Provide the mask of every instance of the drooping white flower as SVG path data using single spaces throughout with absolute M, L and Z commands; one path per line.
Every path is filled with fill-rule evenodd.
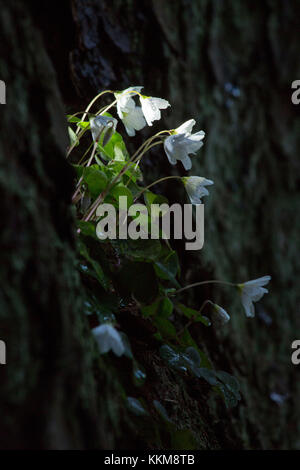
M 117 101 L 117 112 L 120 119 L 123 119 L 123 112 L 127 113 L 129 109 L 133 109 L 136 105 L 134 100 L 133 98 L 136 94 L 140 93 L 143 87 L 139 86 L 134 86 L 136 87 L 130 87 L 120 92 L 115 92 L 114 95 Z
M 100 354 L 106 353 L 111 349 L 117 356 L 121 356 L 125 351 L 125 349 L 122 338 L 120 334 L 112 325 L 108 324 L 103 324 L 91 330 L 98 344 Z
M 128 113 L 124 112 L 123 113 L 123 118 L 122 120 L 128 135 L 131 136 L 135 136 L 135 131 L 138 131 L 144 128 L 146 124 L 141 107 L 137 106 L 133 107 L 135 108 L 129 110 Z
M 177 134 L 187 134 L 191 135 L 192 130 L 196 122 L 194 119 L 190 119 L 174 130 L 174 133 Z M 204 131 L 199 131 L 203 133 L 203 137 L 205 134 L 202 132 Z
M 212 304 L 214 311 L 214 317 L 218 323 L 224 324 L 227 323 L 230 319 L 230 315 L 227 313 L 225 309 L 218 305 L 214 303 L 215 304 Z
M 110 138 L 116 130 L 117 122 L 115 118 L 107 116 L 100 115 L 90 119 L 90 126 L 92 135 L 94 142 L 99 141 L 102 136 L 103 139 L 103 145 L 106 145 Z
M 182 180 L 185 186 L 188 195 L 192 204 L 197 205 L 202 203 L 201 198 L 209 195 L 209 191 L 204 187 L 212 184 L 213 186 L 214 182 L 203 177 L 193 176 L 189 176 L 191 177 L 183 177 Z
M 119 117 L 122 121 L 129 136 L 134 136 L 136 130 L 141 130 L 146 124 L 142 110 L 140 106 L 136 106 L 133 96 L 137 95 L 141 91 L 143 87 L 135 86 L 137 87 L 130 87 L 123 91 L 114 93 L 117 101 L 117 112 Z
M 189 154 L 193 154 L 203 146 L 203 142 L 202 141 L 205 136 L 204 131 L 200 131 L 194 134 L 191 134 L 193 126 L 195 125 L 195 119 L 190 119 L 192 120 L 187 121 L 173 131 L 172 135 L 166 138 L 164 142 L 164 147 L 165 151 L 170 163 L 173 165 L 175 165 L 179 159 L 186 170 L 191 170 L 192 164 Z
M 166 109 L 170 104 L 167 100 L 160 98 L 144 96 L 140 96 L 140 100 L 143 113 L 148 125 L 152 126 L 153 121 L 161 119 L 161 114 L 160 109 Z
M 255 317 L 255 311 L 253 303 L 258 301 L 262 298 L 265 293 L 268 293 L 268 290 L 262 286 L 266 285 L 270 280 L 272 276 L 265 276 L 254 280 L 248 281 L 242 284 L 237 284 L 241 292 L 241 300 L 247 317 Z

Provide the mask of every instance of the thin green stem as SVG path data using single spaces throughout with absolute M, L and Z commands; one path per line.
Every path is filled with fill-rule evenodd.
M 69 116 L 68 121 L 69 122 L 70 122 L 70 118 L 71 120 L 72 118 L 77 116 L 78 115 L 83 114 L 86 112 L 84 111 L 79 111 Z
M 196 319 L 194 315 L 189 321 L 177 334 L 180 335 L 194 323 Z M 200 315 L 204 309 L 207 304 L 212 304 L 214 303 L 207 299 L 207 300 L 204 301 L 199 310 L 198 315 Z
M 110 90 L 106 90 L 100 93 L 90 102 L 85 111 L 82 118 L 82 121 L 84 121 L 89 111 L 95 102 L 102 96 L 107 93 L 111 93 L 113 94 L 114 92 Z M 78 129 L 77 128 L 76 134 L 78 133 Z
M 117 103 L 117 100 L 114 100 L 111 104 L 106 106 L 107 107 L 103 107 L 100 111 L 96 113 L 96 117 L 97 116 L 101 114 L 106 112 Z
M 98 206 L 105 197 L 109 191 L 112 186 L 119 180 L 129 167 L 131 163 L 133 163 L 134 156 L 133 155 L 130 159 L 122 169 L 115 177 L 105 190 L 100 194 L 91 206 L 83 218 L 84 221 L 89 221 Z M 153 146 L 161 143 L 161 141 L 146 147 L 138 157 L 140 160 L 142 157 L 146 152 L 148 150 L 153 147 Z
M 78 143 L 80 139 L 84 134 L 86 130 L 85 129 L 81 129 L 81 132 L 79 136 L 79 133 L 78 135 L 76 130 L 77 139 L 79 139 L 71 146 L 67 152 L 67 158 L 68 158 L 73 149 L 77 146 L 77 141 Z M 77 131 L 79 129 L 78 127 Z
M 198 314 L 200 315 L 204 309 L 207 304 L 211 304 L 212 306 L 213 302 L 208 299 L 206 300 L 205 300 L 199 310 Z
M 164 130 L 159 132 L 145 141 L 137 150 L 133 155 L 131 158 L 131 160 L 137 159 L 136 158 L 143 149 L 145 147 L 149 145 L 153 140 L 159 136 L 164 133 L 169 133 L 170 135 L 170 131 L 168 130 Z
M 76 202 L 77 200 L 77 196 L 80 190 L 80 186 L 83 179 L 83 176 L 81 176 L 77 184 L 77 188 L 72 197 L 72 202 Z M 90 157 L 86 166 L 90 166 L 94 158 L 98 143 L 98 141 L 97 140 L 94 144 L 92 152 Z
M 85 165 L 86 162 L 83 162 L 83 161 L 85 157 L 88 153 L 93 145 L 94 145 L 93 142 L 89 145 L 89 147 L 88 148 L 81 158 L 77 164 L 78 165 L 82 164 L 82 166 L 86 166 Z
M 153 186 L 163 181 L 165 181 L 171 179 L 182 179 L 182 177 L 180 176 L 174 176 L 176 175 L 172 176 L 163 177 L 153 182 L 144 188 L 143 189 L 140 193 L 136 196 L 134 201 L 136 201 L 142 194 Z
M 206 281 L 203 281 L 191 284 L 184 287 L 178 290 L 171 295 L 176 295 L 188 289 L 199 286 L 209 284 L 221 284 L 225 285 L 232 286 L 236 287 L 238 284 L 220 280 L 210 280 Z

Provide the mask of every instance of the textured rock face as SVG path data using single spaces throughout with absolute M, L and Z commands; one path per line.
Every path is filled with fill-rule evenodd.
M 297 244 L 299 237 L 298 159 L 296 151 L 299 146 L 299 111 L 291 102 L 290 82 L 300 77 L 299 63 L 297 59 L 299 6 L 284 1 L 252 2 L 189 0 L 163 1 L 73 0 L 69 5 L 55 9 L 50 6 L 41 12 L 19 1 L 1 8 L 0 23 L 3 39 L 1 43 L 0 78 L 7 83 L 7 103 L 2 115 L 0 131 L 0 185 L 2 194 L 1 269 L 2 291 L 0 298 L 1 339 L 7 339 L 7 366 L 1 368 L 4 380 L 0 390 L 1 415 L 5 416 L 1 437 L 2 447 L 23 447 L 66 448 L 154 446 L 153 436 L 139 437 L 138 425 L 121 418 L 122 394 L 114 363 L 109 369 L 96 359 L 81 312 L 80 282 L 74 270 L 74 244 L 69 203 L 73 177 L 64 159 L 66 136 L 63 102 L 71 109 L 82 109 L 88 100 L 102 88 L 122 88 L 132 84 L 143 85 L 151 94 L 167 98 L 174 107 L 165 123 L 172 128 L 193 116 L 207 133 L 205 145 L 194 159 L 193 173 L 215 180 L 215 185 L 206 204 L 206 243 L 201 253 L 184 257 L 188 281 L 206 277 L 241 281 L 267 274 L 273 275 L 271 291 L 254 320 L 246 321 L 236 296 L 227 291 L 199 290 L 190 295 L 196 303 L 208 297 L 229 308 L 232 320 L 226 329 L 201 337 L 196 330 L 194 335 L 209 354 L 215 365 L 235 374 L 242 383 L 244 400 L 231 415 L 218 407 L 209 409 L 201 398 L 207 393 L 202 388 L 192 394 L 190 384 L 177 383 L 162 366 L 145 334 L 139 358 L 148 370 L 155 370 L 147 395 L 152 399 L 167 390 L 167 395 L 175 394 L 177 403 L 168 410 L 179 427 L 188 424 L 195 434 L 200 448 L 236 447 L 253 448 L 299 448 L 299 386 L 296 380 L 296 367 L 290 364 L 290 345 L 299 331 L 299 291 L 296 284 L 299 268 Z M 150 175 L 171 170 L 159 154 L 158 164 L 147 163 Z M 170 198 L 178 199 L 177 189 L 170 185 Z
M 106 63 L 105 70 L 111 69 L 110 80 L 105 78 L 99 87 L 133 83 L 145 85 L 152 92 L 169 99 L 173 107 L 166 124 L 172 127 L 193 116 L 207 133 L 204 147 L 194 160 L 193 173 L 213 179 L 216 183 L 206 204 L 206 243 L 200 255 L 187 258 L 188 276 L 194 280 L 197 273 L 190 265 L 201 266 L 201 274 L 221 279 L 246 280 L 268 273 L 272 275 L 271 294 L 265 300 L 255 320 L 246 322 L 239 303 L 231 293 L 196 291 L 193 299 L 212 294 L 217 301 L 231 304 L 232 321 L 226 330 L 216 336 L 215 352 L 211 353 L 217 364 L 224 363 L 239 375 L 244 383 L 245 405 L 240 407 L 238 425 L 247 445 L 271 447 L 298 447 L 297 427 L 299 408 L 296 400 L 299 390 L 296 379 L 296 369 L 290 362 L 290 344 L 299 328 L 297 276 L 299 272 L 298 249 L 299 221 L 296 215 L 299 211 L 299 162 L 296 150 L 299 146 L 299 115 L 297 107 L 291 104 L 291 82 L 300 75 L 297 53 L 299 32 L 295 18 L 299 17 L 299 6 L 281 1 L 259 2 L 178 1 L 170 3 L 153 0 L 149 2 L 102 2 L 98 10 L 99 19 L 93 30 L 94 44 L 92 48 Z M 82 16 L 92 18 L 97 2 L 90 2 L 91 9 L 85 11 L 83 2 L 77 1 L 73 4 L 82 45 L 92 31 L 86 29 L 87 19 L 82 23 Z M 155 168 L 149 163 L 149 171 L 171 172 L 162 160 Z M 280 404 L 272 399 L 274 392 L 285 398 Z M 176 200 L 176 190 L 170 186 L 170 195 Z M 87 74 L 81 83 L 92 83 Z M 288 419 L 290 432 L 285 433 Z

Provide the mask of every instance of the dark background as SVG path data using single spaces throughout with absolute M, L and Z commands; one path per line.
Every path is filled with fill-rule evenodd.
M 203 337 L 197 329 L 194 336 L 209 355 L 214 365 L 235 375 L 242 384 L 243 400 L 235 410 L 229 412 L 217 404 L 208 406 L 209 394 L 201 385 L 198 390 L 161 372 L 147 334 L 137 337 L 137 326 L 130 316 L 122 325 L 133 343 L 138 342 L 136 353 L 144 367 L 154 371 L 141 395 L 150 402 L 158 397 L 175 396 L 175 403 L 167 410 L 178 427 L 188 426 L 197 437 L 199 448 L 251 448 L 294 449 L 300 447 L 299 410 L 299 368 L 291 363 L 291 342 L 299 337 L 299 108 L 291 103 L 291 82 L 300 78 L 299 51 L 300 4 L 295 0 L 238 1 L 222 0 L 122 0 L 74 0 L 70 2 L 6 2 L 0 10 L 0 78 L 7 84 L 7 104 L 1 107 L 0 134 L 0 186 L 2 198 L 0 273 L 1 277 L 0 312 L 0 338 L 7 342 L 7 365 L 0 367 L 1 448 L 146 448 L 155 446 L 153 435 L 140 433 L 140 423 L 132 422 L 124 409 L 116 363 L 108 367 L 98 359 L 82 311 L 81 284 L 74 267 L 74 229 L 70 203 L 74 177 L 64 157 L 68 141 L 65 114 L 84 109 L 91 98 L 104 88 L 121 89 L 134 85 L 144 85 L 146 94 L 166 98 L 173 106 L 164 113 L 165 125 L 172 128 L 193 117 L 206 133 L 205 145 L 194 159 L 192 174 L 204 176 L 215 182 L 205 203 L 206 240 L 202 252 L 185 254 L 179 247 L 185 283 L 210 278 L 243 281 L 271 274 L 270 292 L 257 307 L 256 319 L 246 320 L 238 299 L 225 289 L 197 289 L 189 293 L 189 301 L 198 307 L 209 295 L 231 313 L 231 321 L 221 330 L 212 330 Z M 165 155 L 155 151 L 143 164 L 149 181 L 171 171 Z M 165 186 L 171 201 L 180 199 L 176 184 Z M 179 164 L 172 173 L 185 174 Z M 161 129 L 161 121 L 152 130 Z

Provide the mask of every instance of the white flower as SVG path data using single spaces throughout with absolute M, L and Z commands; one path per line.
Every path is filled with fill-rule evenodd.
M 134 101 L 133 97 L 141 91 L 143 87 L 137 86 L 134 87 L 130 87 L 126 89 L 121 92 L 115 92 L 114 95 L 117 101 L 117 112 L 120 119 L 123 119 L 123 112 L 127 113 L 129 109 L 133 109 L 136 105 Z
M 214 316 L 218 323 L 224 324 L 227 323 L 230 319 L 230 317 L 226 310 L 216 304 L 212 304 L 214 311 Z
M 186 170 L 191 170 L 192 164 L 189 154 L 193 154 L 203 146 L 203 142 L 202 141 L 205 136 L 204 131 L 200 131 L 194 134 L 191 134 L 192 129 L 195 124 L 195 119 L 188 120 L 179 127 L 173 131 L 173 134 L 166 138 L 164 142 L 164 148 L 170 163 L 175 165 L 179 159 Z
M 141 107 L 137 106 L 136 107 L 128 111 L 128 113 L 124 112 L 123 113 L 123 118 L 122 120 L 128 135 L 131 136 L 135 136 L 135 131 L 137 130 L 138 131 L 145 127 L 146 124 Z
M 114 93 L 117 101 L 117 112 L 119 117 L 122 121 L 129 136 L 134 136 L 136 130 L 141 130 L 146 124 L 141 107 L 137 106 L 133 98 L 137 94 L 139 94 L 142 88 L 137 86 L 138 87 L 131 87 L 121 92 Z
M 148 125 L 152 126 L 152 121 L 161 119 L 161 114 L 160 109 L 166 109 L 170 104 L 167 100 L 159 98 L 154 97 L 140 96 L 140 100 L 142 108 L 143 113 Z
M 243 284 L 237 284 L 241 291 L 241 300 L 247 317 L 255 317 L 255 312 L 253 302 L 257 302 L 262 298 L 265 293 L 268 293 L 268 289 L 261 287 L 267 284 L 270 280 L 272 276 L 265 276 L 260 278 L 246 282 Z
M 201 198 L 209 195 L 209 193 L 205 186 L 212 185 L 214 184 L 214 182 L 203 177 L 193 176 L 189 177 L 183 177 L 182 179 L 186 189 L 188 195 L 192 204 L 197 205 L 202 203 Z
M 92 333 L 93 333 L 98 344 L 100 354 L 106 353 L 111 349 L 117 356 L 121 356 L 125 351 L 125 349 L 122 338 L 118 331 L 110 324 L 104 324 L 92 329 Z
M 117 120 L 112 117 L 99 115 L 90 119 L 90 126 L 92 135 L 94 142 L 99 141 L 103 134 L 103 145 L 106 145 L 108 141 L 116 129 L 117 124 Z
M 192 129 L 196 122 L 194 119 L 190 119 L 177 128 L 175 129 L 174 133 L 177 134 L 187 134 L 191 135 Z M 205 135 L 203 131 L 199 131 L 202 133 L 204 138 L 204 134 Z

